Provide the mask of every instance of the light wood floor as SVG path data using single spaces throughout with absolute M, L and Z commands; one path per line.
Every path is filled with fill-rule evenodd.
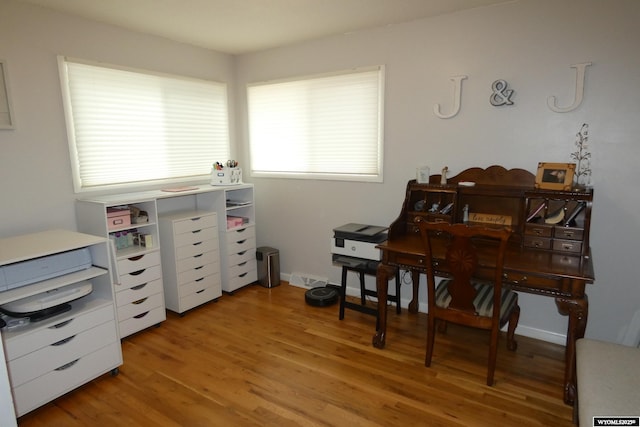
M 386 349 L 380 350 L 370 345 L 376 324 L 373 316 L 347 309 L 344 321 L 338 320 L 338 305 L 320 308 L 305 305 L 304 290 L 285 284 L 271 289 L 253 285 L 189 312 L 183 317 L 170 313 L 162 325 L 123 339 L 124 363 L 116 377 L 107 374 L 19 419 L 19 426 L 342 426 L 571 426 L 572 409 L 562 401 L 563 347 L 519 336 L 519 347 L 516 353 L 506 351 L 505 339 L 501 341 L 494 387 L 485 386 L 487 344 L 488 336 L 482 331 L 450 326 L 446 335 L 438 333 L 431 369 L 424 366 L 426 314 L 408 314 L 405 308 L 400 316 L 390 309 Z

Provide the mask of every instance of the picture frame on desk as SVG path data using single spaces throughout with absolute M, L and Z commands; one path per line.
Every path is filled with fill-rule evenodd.
M 535 182 L 535 188 L 554 190 L 567 190 L 571 189 L 575 172 L 576 165 L 573 163 L 559 163 L 539 162 Z

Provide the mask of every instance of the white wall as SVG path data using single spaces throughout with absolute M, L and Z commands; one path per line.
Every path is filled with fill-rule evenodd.
M 0 236 L 14 235 L 57 227 L 75 229 L 75 221 L 73 188 L 57 61 L 57 54 L 150 70 L 228 82 L 230 92 L 234 91 L 234 60 L 231 56 L 121 29 L 54 12 L 12 0 L 1 0 L 0 5 L 0 58 L 5 60 L 8 68 L 13 107 L 16 124 L 16 130 L 0 130 L 0 181 L 1 207 Z M 231 113 L 231 129 L 236 125 Z M 234 105 L 232 98 L 230 108 L 233 113 Z
M 246 83 L 379 64 L 386 65 L 385 155 L 384 184 L 374 184 L 271 179 L 256 179 L 258 243 L 279 248 L 282 272 L 300 271 L 340 281 L 339 268 L 331 266 L 329 239 L 334 227 L 350 222 L 388 225 L 398 216 L 407 180 L 415 176 L 415 166 L 428 163 L 435 174 L 446 164 L 453 175 L 469 167 L 499 164 L 509 168 L 523 168 L 535 173 L 538 161 L 569 162 L 576 134 L 583 123 L 589 123 L 595 191 L 592 231 L 596 283 L 588 287 L 591 311 L 586 335 L 612 341 L 622 341 L 634 312 L 640 309 L 640 293 L 636 271 L 640 200 L 634 185 L 639 157 L 640 77 L 640 26 L 640 2 L 619 0 L 604 2 L 597 0 L 525 0 L 320 40 L 238 57 L 237 67 L 239 137 L 246 154 L 247 140 L 244 88 Z M 567 325 L 566 317 L 558 315 L 553 299 L 522 295 L 519 333 L 562 343 Z M 546 105 L 547 96 L 556 95 L 560 106 L 571 105 L 575 88 L 575 71 L 569 65 L 588 61 L 584 103 L 577 109 L 563 114 L 552 112 Z M 451 75 L 468 75 L 463 83 L 462 106 L 459 115 L 446 121 L 433 116 L 433 104 L 440 103 L 445 112 L 451 106 Z M 494 80 L 504 78 L 515 92 L 514 106 L 494 107 L 488 102 Z M 402 296 L 408 299 L 411 291 L 405 285 Z
M 334 227 L 349 222 L 389 225 L 399 213 L 407 180 L 412 178 L 417 164 L 429 164 L 435 173 L 446 164 L 454 174 L 468 167 L 498 164 L 535 171 L 538 161 L 568 162 L 575 135 L 582 123 L 589 123 L 594 163 L 595 201 L 591 231 L 597 283 L 588 287 L 591 311 L 586 335 L 611 341 L 622 341 L 640 300 L 635 269 L 640 197 L 634 186 L 639 151 L 640 59 L 637 48 L 640 41 L 640 2 L 633 0 L 528 0 L 339 36 L 237 58 L 52 12 L 12 0 L 0 0 L 0 58 L 7 61 L 17 129 L 0 131 L 0 237 L 56 227 L 75 229 L 74 199 L 56 58 L 60 54 L 154 70 L 230 82 L 232 112 L 236 111 L 237 122 L 232 122 L 232 141 L 237 141 L 241 163 L 248 164 L 244 86 L 248 82 L 376 64 L 386 64 L 385 179 L 383 184 L 247 178 L 257 185 L 258 244 L 279 248 L 282 273 L 297 271 L 339 279 L 339 269 L 331 265 L 328 243 Z M 519 332 L 552 340 L 565 334 L 566 322 L 550 299 L 521 295 L 522 313 Z M 556 95 L 564 106 L 573 98 L 574 72 L 570 64 L 593 61 L 587 72 L 585 99 L 581 108 L 567 114 L 552 113 L 546 106 L 546 96 Z M 462 109 L 457 117 L 443 121 L 432 114 L 434 103 L 450 106 L 450 75 L 465 74 Z M 491 107 L 488 101 L 491 82 L 504 78 L 516 92 L 513 107 Z

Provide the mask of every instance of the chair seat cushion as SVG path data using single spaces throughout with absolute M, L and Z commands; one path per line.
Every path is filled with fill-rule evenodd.
M 474 282 L 473 285 L 477 292 L 477 294 L 473 302 L 478 315 L 490 318 L 493 314 L 493 307 L 494 287 L 490 284 Z M 506 320 L 511 311 L 517 303 L 517 294 L 511 290 L 503 288 L 502 291 L 500 321 Z M 447 308 L 452 300 L 448 290 L 448 284 L 453 280 L 449 279 L 445 279 L 440 282 L 436 288 L 436 306 L 443 308 Z

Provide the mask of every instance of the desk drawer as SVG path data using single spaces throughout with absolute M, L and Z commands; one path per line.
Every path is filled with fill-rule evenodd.
M 114 320 L 114 316 L 113 305 L 110 303 L 98 309 L 83 313 L 75 317 L 46 326 L 28 333 L 21 334 L 5 341 L 5 349 L 7 361 L 9 361 L 44 347 L 46 347 L 67 337 L 81 332 L 103 323 Z
M 180 305 L 183 311 L 185 311 L 205 303 L 221 296 L 220 288 L 209 287 L 193 293 L 180 298 Z
M 581 253 L 582 247 L 582 242 L 574 240 L 567 240 L 555 239 L 553 243 L 553 250 L 560 252 L 577 253 Z
M 255 239 L 255 226 L 248 226 L 246 227 L 227 232 L 227 244 L 235 243 L 243 240 L 250 239 Z
M 8 367 L 11 383 L 14 388 L 23 384 L 101 348 L 105 343 L 117 341 L 115 321 L 113 320 L 80 333 L 70 335 L 46 347 L 9 362 Z
M 549 277 L 510 272 L 504 274 L 504 282 L 512 285 L 516 289 L 526 289 L 535 293 L 544 293 L 544 290 L 553 290 L 560 291 L 562 284 L 561 280 L 555 279 Z M 400 254 L 399 253 L 389 257 L 389 263 L 396 265 L 400 265 L 413 266 L 419 269 L 423 270 L 424 258 L 416 255 Z M 494 269 L 480 266 L 476 272 L 475 277 L 482 280 L 493 280 L 494 276 Z M 437 271 L 439 266 L 436 263 L 435 267 Z
M 244 286 L 252 283 L 257 281 L 257 270 L 252 270 L 234 277 L 230 277 L 228 283 L 223 285 L 223 289 L 229 292 L 231 292 Z
M 115 288 L 117 292 L 147 283 L 162 277 L 162 274 L 160 265 L 156 265 L 149 268 L 146 268 L 139 270 L 126 274 L 120 276 L 119 284 Z
M 577 268 L 581 265 L 583 258 L 580 254 L 566 253 L 561 254 L 553 254 L 552 259 L 553 263 L 572 268 Z
M 583 229 L 570 227 L 556 227 L 554 230 L 554 234 L 555 238 L 570 240 L 583 240 L 584 231 Z
M 541 249 L 551 249 L 552 245 L 552 241 L 550 238 L 546 238 L 534 236 L 524 236 L 524 246 L 527 247 Z
M 181 246 L 176 249 L 176 257 L 178 260 L 187 258 L 191 257 L 218 249 L 218 243 L 217 239 L 210 239 L 202 241 L 193 243 L 186 246 Z
M 227 248 L 227 253 L 231 254 L 238 253 L 250 250 L 254 250 L 255 251 L 256 245 L 255 237 L 251 237 L 246 239 L 241 239 L 241 240 L 228 243 Z M 255 257 L 255 252 L 254 253 L 254 259 Z
M 117 306 L 120 307 L 153 295 L 163 292 L 162 280 L 157 279 L 116 293 Z
M 118 260 L 117 264 L 118 266 L 118 273 L 121 275 L 137 271 L 156 265 L 160 265 L 160 251 L 154 251 L 146 254 L 129 258 Z
M 186 283 L 203 278 L 212 274 L 215 272 L 219 271 L 219 268 L 214 268 L 219 265 L 212 263 L 208 263 L 208 264 L 185 271 L 178 274 L 177 281 L 178 286 L 181 286 Z
M 195 255 L 191 257 L 185 258 L 177 261 L 177 273 L 179 273 L 203 266 L 207 264 L 219 264 L 219 254 L 218 250 L 214 250 L 204 253 Z
M 233 253 L 228 256 L 228 265 L 236 265 L 252 260 L 256 260 L 256 255 L 255 250 L 247 250 L 237 253 Z
M 552 237 L 553 231 L 553 226 L 542 224 L 529 224 L 531 223 L 525 225 L 525 235 L 531 236 L 544 237 Z
M 253 270 L 257 270 L 257 260 L 253 259 L 241 263 L 236 265 L 229 265 L 229 277 L 234 277 L 242 275 L 247 272 Z
M 561 280 L 552 278 L 534 275 L 529 275 L 522 273 L 507 272 L 509 273 L 504 273 L 504 284 L 510 284 L 516 290 L 523 289 L 537 293 L 536 291 L 545 290 L 560 290 L 562 285 Z
M 217 227 L 217 213 L 210 213 L 182 220 L 175 221 L 174 226 L 174 233 L 177 235 L 185 233 L 190 233 L 194 231 L 201 230 L 214 227 Z M 217 229 L 213 231 L 217 233 Z
M 196 293 L 198 293 L 209 288 L 214 289 L 218 288 L 220 284 L 220 274 L 216 272 L 210 275 L 193 280 L 180 286 L 178 290 L 179 296 L 181 298 Z
M 160 323 L 166 319 L 166 312 L 164 306 L 160 306 L 141 313 L 133 317 L 119 321 L 120 336 L 125 337 L 154 325 Z
M 424 265 L 425 261 L 424 256 L 397 253 L 399 254 L 390 255 L 389 263 L 394 264 L 410 266 L 414 266 L 421 269 L 425 268 Z
M 163 295 L 160 293 L 156 293 L 139 299 L 118 307 L 118 319 L 121 321 L 138 316 L 141 316 L 145 313 L 157 307 L 162 307 L 164 310 L 164 304 Z
M 94 352 L 76 359 L 74 361 L 50 371 L 46 374 L 13 389 L 13 393 L 17 416 L 21 416 L 30 411 L 96 377 L 118 366 L 122 363 L 120 347 L 120 342 L 116 341 Z
M 217 233 L 217 228 L 208 228 L 195 231 L 189 232 L 175 236 L 174 240 L 174 244 L 176 248 L 184 246 L 192 245 L 207 240 L 213 240 L 217 242 L 218 238 Z

